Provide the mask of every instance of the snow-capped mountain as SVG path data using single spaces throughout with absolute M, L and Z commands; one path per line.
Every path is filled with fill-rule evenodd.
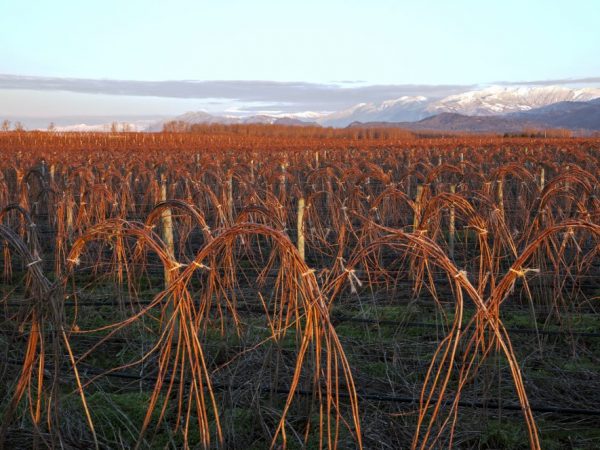
M 350 122 L 359 121 L 363 122 L 370 121 L 416 121 L 422 119 L 427 115 L 425 111 L 428 104 L 428 99 L 423 96 L 404 96 L 397 99 L 387 100 L 380 103 L 361 103 L 347 109 L 327 115 L 318 120 L 319 123 L 329 126 L 347 126 Z
M 411 122 L 442 113 L 453 113 L 478 116 L 497 115 L 526 111 L 564 101 L 588 101 L 600 97 L 600 88 L 587 88 L 575 89 L 559 86 L 531 87 L 511 87 L 494 86 L 480 90 L 472 91 L 439 99 L 430 99 L 423 97 L 403 97 L 378 103 L 361 103 L 342 111 L 333 113 L 319 120 L 321 124 L 331 126 L 345 126 L 354 122 Z
M 112 131 L 121 132 L 125 131 L 130 132 L 137 132 L 146 131 L 151 124 L 151 121 L 139 121 L 135 122 L 116 122 L 97 124 L 87 124 L 83 123 L 63 126 L 55 126 L 51 131 L 60 132 L 114 132 Z
M 592 88 L 572 89 L 560 86 L 530 87 L 507 87 L 494 86 L 484 89 L 450 96 L 428 105 L 427 111 L 434 114 L 444 112 L 451 112 L 468 115 L 493 115 L 524 111 L 566 101 L 588 101 L 600 97 L 600 88 Z

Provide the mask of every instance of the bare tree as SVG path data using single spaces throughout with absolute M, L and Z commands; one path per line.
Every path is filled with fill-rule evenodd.
M 11 122 L 8 120 L 6 119 L 2 121 L 1 130 L 5 132 L 9 131 L 10 129 Z

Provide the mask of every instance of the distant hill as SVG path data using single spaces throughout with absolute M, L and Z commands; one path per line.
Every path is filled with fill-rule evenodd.
M 395 127 L 402 128 L 414 131 L 442 131 L 484 133 L 515 133 L 523 131 L 526 128 L 535 128 L 541 126 L 533 122 L 518 119 L 518 118 L 513 119 L 496 116 L 468 116 L 456 113 L 441 113 L 421 120 L 416 122 L 369 122 L 365 123 L 357 122 L 352 123 L 349 127 L 359 127 L 363 128 L 374 127 Z
M 561 102 L 524 112 L 507 115 L 516 119 L 523 119 L 543 124 L 548 127 L 555 128 L 582 129 L 589 130 L 600 131 L 600 99 L 596 99 L 588 102 Z

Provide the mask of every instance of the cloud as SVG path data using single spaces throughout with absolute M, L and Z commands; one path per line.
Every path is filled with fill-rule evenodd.
M 155 97 L 181 99 L 221 99 L 250 104 L 269 104 L 281 110 L 311 109 L 316 110 L 333 110 L 350 106 L 362 102 L 378 102 L 399 97 L 421 95 L 432 98 L 438 98 L 467 91 L 475 85 L 423 85 L 413 84 L 391 85 L 355 85 L 347 82 L 331 83 L 284 82 L 235 80 L 221 81 L 199 81 L 189 80 L 167 81 L 145 81 L 21 76 L 17 75 L 0 75 L 0 89 L 14 89 L 40 91 L 64 91 L 78 93 L 123 96 Z
M 495 84 L 503 85 L 508 86 L 540 86 L 563 85 L 592 84 L 600 84 L 600 77 L 588 77 L 584 78 L 576 78 L 554 79 L 548 80 L 526 81 L 516 82 L 502 81 L 494 83 Z
M 363 84 L 367 84 L 367 81 L 365 80 L 335 80 L 330 83 L 336 84 L 349 85 Z

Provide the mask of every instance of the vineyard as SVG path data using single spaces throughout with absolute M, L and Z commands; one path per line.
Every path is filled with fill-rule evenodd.
M 0 133 L 0 309 L 0 448 L 329 448 L 400 449 L 474 448 L 591 449 L 600 447 L 600 140 L 590 139 L 413 136 L 394 131 L 341 132 L 279 128 L 225 127 L 192 133 Z

